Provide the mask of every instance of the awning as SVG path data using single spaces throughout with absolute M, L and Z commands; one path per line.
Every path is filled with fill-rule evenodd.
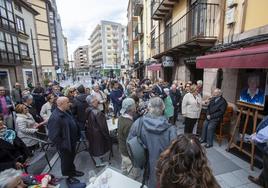
M 147 67 L 149 71 L 160 71 L 162 68 L 162 64 L 153 64 L 151 65 L 150 65 Z
M 201 56 L 197 58 L 196 67 L 199 68 L 252 68 L 257 69 L 264 68 L 268 68 L 268 44 L 265 44 L 261 45 L 244 48 L 218 53 L 202 56 Z

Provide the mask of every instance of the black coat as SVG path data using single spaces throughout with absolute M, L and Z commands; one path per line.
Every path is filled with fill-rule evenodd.
M 227 107 L 227 103 L 225 99 L 221 96 L 218 100 L 219 101 L 215 102 L 216 98 L 213 98 L 210 102 L 207 110 L 207 114 L 206 114 L 207 116 L 210 115 L 210 120 L 218 120 L 219 122 L 220 118 L 221 120 L 225 112 Z
M 0 139 L 0 171 L 11 168 L 16 168 L 15 163 L 18 162 L 24 163 L 26 160 L 30 155 L 30 153 L 26 146 L 23 142 L 19 137 L 16 137 L 13 142 L 13 144 L 9 143 L 2 139 Z
M 174 93 L 171 89 L 169 93 L 169 94 L 171 98 L 173 106 L 175 107 L 173 108 L 178 108 L 179 107 L 178 103 L 179 104 L 181 100 L 181 95 L 180 91 L 176 89 L 176 90 Z
M 108 152 L 111 148 L 111 140 L 109 134 L 109 132 L 106 119 L 105 114 L 100 111 L 96 109 L 88 108 L 87 111 L 87 116 L 86 131 L 86 135 L 89 142 L 89 151 L 92 156 L 99 156 L 103 155 Z
M 80 131 L 73 117 L 70 113 L 61 111 L 57 107 L 52 113 L 49 119 L 48 124 L 48 136 L 50 140 L 54 143 L 57 148 L 58 149 L 63 150 L 65 149 L 71 152 L 73 152 L 74 147 L 76 146 L 76 142 L 79 140 L 80 136 Z
M 76 120 L 77 121 L 81 123 L 85 124 L 87 118 L 86 115 L 86 110 L 88 107 L 88 103 L 86 101 L 86 97 L 89 95 L 85 94 L 81 94 L 74 98 L 72 106 L 72 112 Z

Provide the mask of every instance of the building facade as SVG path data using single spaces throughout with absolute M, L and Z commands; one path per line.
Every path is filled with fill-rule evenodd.
M 205 62 L 201 62 L 198 57 L 197 63 L 197 67 L 204 68 L 204 90 L 203 88 L 204 95 L 209 95 L 214 88 L 218 87 L 222 89 L 225 97 L 229 102 L 234 103 L 238 100 L 242 89 L 247 85 L 247 76 L 253 74 L 259 76 L 260 84 L 260 90 L 266 90 L 266 96 L 267 94 L 267 84 L 265 84 L 267 77 L 268 63 L 267 65 L 268 57 L 266 54 L 268 53 L 268 14 L 266 8 L 268 6 L 268 2 L 264 0 L 260 0 L 257 4 L 252 1 L 244 0 L 242 1 L 226 1 L 224 8 L 225 14 L 224 21 L 222 25 L 222 42 L 212 48 L 207 56 L 201 56 Z M 215 56 L 214 65 L 213 66 L 207 57 Z M 227 62 L 221 63 L 224 58 Z
M 39 14 L 33 8 L 23 1 L 19 0 L 12 1 L 10 0 L 4 0 L 0 2 L 1 9 L 0 44 L 0 56 L 1 54 L 0 63 L 0 85 L 5 87 L 7 90 L 11 90 L 13 85 L 17 82 L 21 83 L 22 86 L 27 87 L 34 85 L 37 81 L 36 67 L 40 64 L 38 50 L 34 47 L 38 44 L 32 39 L 36 37 L 35 20 L 35 16 Z
M 40 53 L 41 71 L 41 76 L 46 79 L 53 80 L 60 79 L 62 71 L 62 67 L 64 66 L 64 38 L 61 27 L 60 19 L 58 14 L 55 0 L 27 0 L 27 2 L 31 4 L 32 8 L 34 8 L 40 14 L 36 16 L 37 40 L 38 44 Z
M 101 23 L 96 26 L 90 37 L 91 50 L 92 64 L 93 68 L 97 71 L 94 73 L 108 76 L 111 72 L 119 76 L 120 74 L 120 65 L 122 48 L 121 43 L 124 32 L 124 30 L 123 26 L 119 23 L 112 22 L 108 21 L 101 21 Z
M 80 46 L 75 50 L 73 55 L 74 59 L 74 66 L 76 70 L 80 70 L 87 69 L 87 73 L 89 70 L 90 65 L 89 60 L 89 46 L 87 45 L 83 46 Z

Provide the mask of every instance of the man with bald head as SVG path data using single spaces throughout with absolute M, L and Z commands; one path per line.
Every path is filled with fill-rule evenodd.
M 200 141 L 202 143 L 206 143 L 205 147 L 208 148 L 212 147 L 213 145 L 213 140 L 216 128 L 222 119 L 227 107 L 227 103 L 225 99 L 223 98 L 221 89 L 220 91 L 218 88 L 213 91 L 212 98 L 209 103 L 206 115 L 206 121 L 205 121 L 202 129 L 202 133 Z
M 75 177 L 83 176 L 85 174 L 76 170 L 74 164 L 76 144 L 80 137 L 80 131 L 71 113 L 70 114 L 70 109 L 71 103 L 67 97 L 59 97 L 57 100 L 57 106 L 50 117 L 48 123 L 48 135 L 50 139 L 55 145 L 58 151 L 61 161 L 61 170 L 63 176 L 68 176 L 67 180 L 69 184 L 80 183 Z

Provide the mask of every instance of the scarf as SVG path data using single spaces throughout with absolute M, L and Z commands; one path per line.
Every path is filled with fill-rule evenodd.
M 5 127 L 1 129 L 0 132 L 0 139 L 4 140 L 5 141 L 11 143 L 9 144 L 13 144 L 14 139 L 16 138 L 16 134 L 15 131 L 8 129 L 6 128 L 8 127 Z

